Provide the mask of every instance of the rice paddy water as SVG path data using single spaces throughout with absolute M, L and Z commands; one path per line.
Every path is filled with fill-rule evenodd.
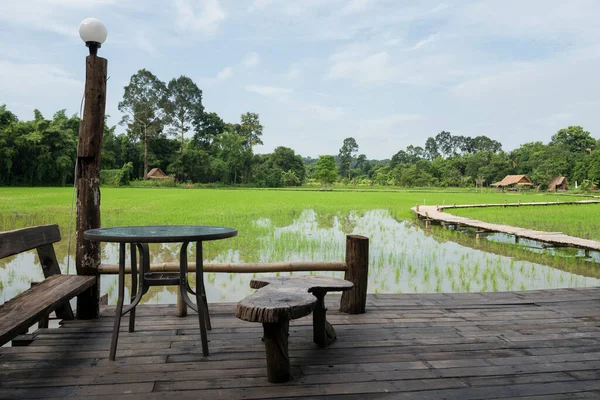
M 343 261 L 345 253 L 345 235 L 360 234 L 370 238 L 369 293 L 400 293 L 505 291 L 594 286 L 600 285 L 600 274 L 597 269 L 598 255 L 593 254 L 591 259 L 584 259 L 583 254 L 573 249 L 544 249 L 534 242 L 522 241 L 517 245 L 511 238 L 496 234 L 476 238 L 474 232 L 449 229 L 435 226 L 428 230 L 410 214 L 409 208 L 424 198 L 432 204 L 442 198 L 449 202 L 496 202 L 507 197 L 503 194 L 491 193 L 410 192 L 380 193 L 335 192 L 331 193 L 245 190 L 103 189 L 103 226 L 163 224 L 196 224 L 232 226 L 239 230 L 239 237 L 204 244 L 204 262 Z M 65 189 L 4 189 L 0 189 L 0 230 L 50 223 L 59 223 L 64 239 L 55 246 L 63 273 L 69 260 L 70 273 L 75 273 L 74 260 L 67 255 L 69 191 Z M 0 261 L 0 303 L 27 289 L 31 282 L 44 279 L 35 254 L 31 252 Z M 207 273 L 205 279 L 208 301 L 236 301 L 251 293 L 248 282 L 254 274 Z M 178 260 L 179 244 L 151 245 L 151 262 L 172 262 Z M 175 303 L 176 287 L 153 287 L 143 300 L 152 303 Z M 104 275 L 101 282 L 101 291 L 109 294 L 109 304 L 116 301 L 117 276 Z M 112 264 L 118 263 L 118 246 L 106 243 L 102 249 L 102 262 Z M 524 195 L 508 201 L 548 201 L 546 196 Z M 343 272 L 318 272 L 324 275 L 343 277 Z M 191 245 L 190 258 L 195 251 Z

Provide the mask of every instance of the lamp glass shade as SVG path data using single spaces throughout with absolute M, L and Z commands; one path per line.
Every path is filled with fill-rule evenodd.
M 102 44 L 106 40 L 107 36 L 107 30 L 104 24 L 99 20 L 95 18 L 87 18 L 80 23 L 79 29 L 79 33 L 82 40 L 87 43 L 90 42 L 94 42 Z

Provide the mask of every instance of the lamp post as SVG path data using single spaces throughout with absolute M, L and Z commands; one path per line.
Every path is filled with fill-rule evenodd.
M 107 60 L 97 56 L 97 52 L 106 39 L 107 31 L 103 23 L 95 18 L 88 18 L 83 21 L 79 28 L 80 36 L 88 48 L 90 55 L 86 57 L 85 104 L 82 119 L 80 123 L 76 175 L 77 200 L 76 235 L 76 267 L 78 275 L 96 276 L 96 284 L 77 297 L 77 319 L 88 319 L 97 318 L 99 314 L 99 277 L 98 268 L 100 264 L 100 243 L 89 241 L 83 239 L 83 234 L 86 230 L 100 227 L 100 161 L 102 139 L 104 127 L 106 96 Z

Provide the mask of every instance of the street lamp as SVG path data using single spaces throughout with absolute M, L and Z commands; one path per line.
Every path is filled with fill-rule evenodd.
M 99 294 L 100 290 L 98 268 L 100 264 L 100 243 L 84 240 L 83 234 L 86 230 L 100 228 L 101 224 L 100 215 L 100 166 L 102 139 L 104 127 L 106 99 L 107 59 L 97 56 L 97 51 L 105 41 L 107 37 L 107 31 L 105 25 L 96 18 L 87 18 L 79 25 L 79 35 L 89 49 L 90 55 L 86 57 L 85 101 L 79 132 L 76 169 L 77 202 L 76 225 L 76 267 L 78 275 L 92 276 L 96 277 L 96 283 L 77 297 L 77 319 L 84 319 L 99 318 Z
M 95 18 L 87 18 L 80 23 L 79 29 L 79 33 L 81 38 L 86 44 L 89 49 L 91 55 L 97 55 L 97 51 L 101 46 L 107 38 L 107 30 L 104 24 L 99 20 Z

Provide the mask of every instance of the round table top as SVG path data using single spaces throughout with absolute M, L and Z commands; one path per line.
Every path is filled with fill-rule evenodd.
M 84 232 L 84 239 L 96 241 L 128 243 L 132 242 L 147 243 L 160 243 L 183 242 L 206 241 L 223 239 L 236 236 L 238 232 L 234 228 L 214 226 L 176 225 L 159 225 L 157 226 L 134 226 L 103 228 L 88 230 Z

